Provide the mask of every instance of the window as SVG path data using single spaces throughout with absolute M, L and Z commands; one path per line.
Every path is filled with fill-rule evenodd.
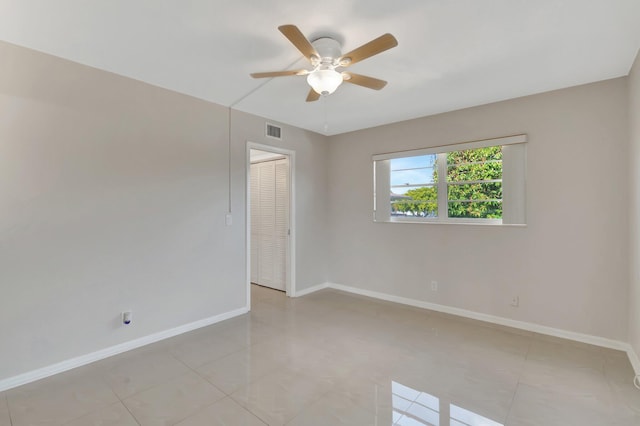
M 391 214 L 395 216 L 437 217 L 437 195 L 438 191 L 437 182 L 437 158 L 435 154 L 390 159 L 390 180 L 391 190 L 390 194 Z
M 397 153 L 374 155 L 374 221 L 388 222 L 480 223 L 485 224 L 525 224 L 524 188 L 526 135 L 508 137 Z
M 480 148 L 449 152 L 445 154 L 439 154 L 441 161 L 446 161 L 447 203 L 447 213 L 449 218 L 492 219 L 502 219 L 502 146 L 491 146 L 493 147 Z

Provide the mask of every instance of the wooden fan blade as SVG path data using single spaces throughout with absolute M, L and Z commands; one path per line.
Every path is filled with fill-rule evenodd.
M 311 102 L 316 101 L 320 98 L 320 94 L 318 94 L 315 90 L 311 89 L 310 90 L 306 99 L 306 102 Z
M 277 27 L 280 31 L 311 63 L 312 57 L 319 58 L 319 55 L 315 49 L 308 40 L 302 33 L 295 25 L 284 25 Z
M 272 77 L 287 76 L 300 75 L 304 75 L 308 74 L 308 70 L 289 70 L 285 71 L 269 72 L 253 73 L 249 75 L 254 78 L 265 78 Z
M 386 81 L 367 76 L 351 73 L 347 73 L 342 73 L 344 81 L 350 83 L 365 87 L 376 90 L 379 90 L 385 87 L 387 83 Z
M 349 66 L 353 64 L 385 51 L 398 45 L 397 41 L 393 35 L 387 33 L 361 46 L 342 56 L 339 61 L 345 64 L 342 66 Z

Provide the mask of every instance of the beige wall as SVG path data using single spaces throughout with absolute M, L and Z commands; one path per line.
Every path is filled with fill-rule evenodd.
M 469 310 L 622 341 L 627 339 L 628 262 L 627 257 L 627 171 L 627 79 L 613 80 L 497 103 L 331 137 L 329 161 L 329 228 L 331 233 L 329 247 L 329 280 L 335 283 Z M 420 148 L 516 134 L 528 133 L 527 208 L 528 227 L 372 223 L 372 154 Z M 509 301 L 514 294 L 520 297 L 520 308 L 509 307 Z M 439 291 L 435 293 L 430 290 L 431 279 L 439 281 Z
M 631 243 L 633 260 L 639 253 L 637 171 L 629 188 L 629 170 L 640 170 L 638 61 L 629 80 L 622 78 L 331 137 L 283 126 L 283 141 L 264 138 L 264 119 L 234 110 L 232 117 L 232 227 L 223 225 L 228 201 L 227 108 L 4 43 L 0 43 L 0 300 L 0 379 L 245 306 L 246 294 L 245 231 L 246 141 L 296 150 L 297 286 L 298 291 L 327 281 L 618 340 L 630 340 L 640 350 L 640 279 L 635 261 L 629 266 L 627 224 L 635 226 Z M 528 133 L 528 227 L 395 224 L 372 223 L 372 154 L 516 134 Z M 118 314 L 127 308 L 134 311 L 134 325 L 122 328 Z M 631 306 L 627 313 L 629 271 L 633 271 Z M 628 128 L 632 128 L 632 162 L 628 162 Z M 520 296 L 520 308 L 507 306 L 513 294 Z M 629 220 L 627 194 L 631 191 L 635 203 Z M 438 293 L 430 292 L 430 280 L 441 283 Z M 632 122 L 627 119 L 629 92 Z
M 628 82 L 629 90 L 629 96 L 630 162 L 630 184 L 631 188 L 630 195 L 630 268 L 631 272 L 630 281 L 629 310 L 629 341 L 636 354 L 640 356 L 640 53 L 638 53 L 630 73 Z
M 246 306 L 245 247 L 245 141 L 263 142 L 264 119 L 237 112 L 233 113 L 232 190 L 234 225 L 226 228 L 224 220 L 228 204 L 228 110 L 223 107 L 5 43 L 0 43 L 0 264 L 0 380 L 87 353 Z M 323 136 L 284 126 L 285 139 L 281 145 L 296 150 L 298 194 L 298 288 L 326 282 L 324 254 L 327 144 Z M 132 308 L 134 323 L 128 327 L 120 326 L 120 311 Z
M 232 118 L 234 140 L 233 163 L 243 166 L 233 168 L 233 181 L 242 181 L 243 187 L 234 195 L 234 223 L 245 223 L 246 169 L 244 165 L 246 153 L 246 141 L 295 151 L 295 203 L 296 227 L 295 231 L 296 251 L 296 290 L 300 291 L 310 287 L 325 283 L 327 279 L 326 264 L 327 242 L 327 179 L 328 143 L 323 135 L 276 123 L 271 120 L 269 122 L 283 127 L 282 142 L 265 136 L 265 119 L 234 110 Z

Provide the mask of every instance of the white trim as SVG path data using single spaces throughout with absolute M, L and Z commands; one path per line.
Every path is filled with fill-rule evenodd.
M 391 216 L 389 220 L 379 222 L 382 223 L 396 223 L 441 224 L 471 225 L 515 225 L 522 226 L 527 224 L 504 224 L 502 219 L 490 219 L 480 218 L 476 219 L 458 218 L 429 218 L 405 216 Z
M 564 330 L 532 323 L 501 317 L 433 303 L 388 294 L 329 282 L 328 287 L 334 289 L 378 299 L 436 311 L 472 319 L 524 330 L 575 341 L 627 352 L 630 346 L 628 343 L 624 342 L 586 334 Z
M 450 314 L 520 329 L 594 345 L 611 349 L 625 351 L 636 375 L 640 375 L 640 359 L 630 344 L 620 341 L 579 333 L 564 330 L 540 325 L 466 310 L 392 295 L 329 282 L 325 282 L 299 291 L 294 297 L 301 297 L 328 288 L 388 301 Z
M 246 145 L 245 178 L 246 182 L 245 191 L 245 217 L 246 249 L 245 253 L 246 261 L 246 278 L 247 306 L 251 307 L 251 260 L 250 256 L 251 252 L 250 203 L 250 167 L 251 163 L 250 154 L 250 150 L 253 149 L 280 154 L 288 157 L 289 161 L 289 219 L 290 223 L 289 248 L 288 263 L 289 261 L 288 276 L 286 284 L 286 294 L 290 297 L 295 297 L 296 291 L 295 279 L 296 277 L 295 260 L 296 246 L 296 237 L 295 178 L 295 151 L 264 144 L 247 141 Z
M 0 392 L 6 390 L 51 376 L 60 373 L 88 364 L 134 349 L 169 338 L 200 328 L 208 326 L 249 312 L 248 306 L 238 309 L 162 331 L 90 353 L 76 357 L 54 364 L 4 379 L 0 381 Z
M 374 222 L 411 223 L 435 223 L 472 224 L 481 223 L 486 225 L 525 224 L 526 218 L 526 148 L 527 134 L 518 135 L 445 146 L 373 155 L 373 166 L 374 184 L 373 188 L 374 208 L 373 214 Z M 391 160 L 399 158 L 409 158 L 419 155 L 437 156 L 437 169 L 432 169 L 440 176 L 447 175 L 447 153 L 460 150 L 484 148 L 488 146 L 502 147 L 502 179 L 471 181 L 458 181 L 450 182 L 446 179 L 439 179 L 435 182 L 422 185 L 413 181 L 404 185 L 390 185 L 394 178 L 391 168 Z M 448 212 L 450 203 L 458 200 L 450 200 L 448 194 L 450 185 L 463 185 L 483 183 L 502 182 L 502 199 L 493 201 L 501 201 L 503 217 L 498 219 L 462 218 L 450 217 Z M 414 188 L 426 186 L 437 189 L 437 206 L 436 217 L 402 216 L 392 216 L 393 194 L 400 188 Z M 465 202 L 474 200 L 461 200 Z
M 327 288 L 331 285 L 330 284 L 325 282 L 325 283 L 320 284 L 304 289 L 297 291 L 293 297 L 301 297 Z
M 403 151 L 398 151 L 390 153 L 375 154 L 372 156 L 373 161 L 386 160 L 398 158 L 442 153 L 495 146 L 502 145 L 500 146 L 525 143 L 527 142 L 527 134 L 521 134 L 517 135 L 496 138 L 473 141 L 433 147 Z
M 640 375 L 640 359 L 629 343 L 539 325 L 446 306 L 387 294 L 334 283 L 325 282 L 297 292 L 296 297 L 301 297 L 328 288 L 388 301 L 493 323 L 591 344 L 607 348 L 625 351 L 634 370 L 636 375 Z M 0 380 L 0 392 L 54 375 L 134 349 L 223 321 L 249 312 L 248 306 L 146 336 L 94 352 L 67 360 L 19 375 Z
M 490 226 L 513 227 L 527 227 L 527 224 L 509 223 L 504 223 L 499 219 L 474 219 L 474 221 L 459 221 L 454 219 L 446 221 L 435 221 L 416 218 L 409 218 L 399 219 L 391 216 L 391 219 L 387 221 L 374 221 L 375 223 L 384 224 L 420 224 L 443 225 L 471 225 Z

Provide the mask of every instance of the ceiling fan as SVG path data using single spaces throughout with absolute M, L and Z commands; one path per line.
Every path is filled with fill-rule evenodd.
M 382 89 L 387 83 L 386 81 L 354 73 L 340 71 L 336 69 L 344 68 L 394 47 L 398 44 L 394 36 L 388 33 L 377 38 L 345 54 L 341 54 L 341 47 L 339 42 L 329 37 L 323 37 L 310 42 L 295 25 L 283 25 L 277 28 L 304 56 L 313 66 L 312 70 L 305 69 L 270 72 L 252 73 L 251 78 L 266 78 L 284 76 L 307 76 L 307 82 L 312 87 L 306 99 L 307 102 L 317 101 L 321 95 L 325 96 L 334 92 L 343 81 L 376 90 Z

